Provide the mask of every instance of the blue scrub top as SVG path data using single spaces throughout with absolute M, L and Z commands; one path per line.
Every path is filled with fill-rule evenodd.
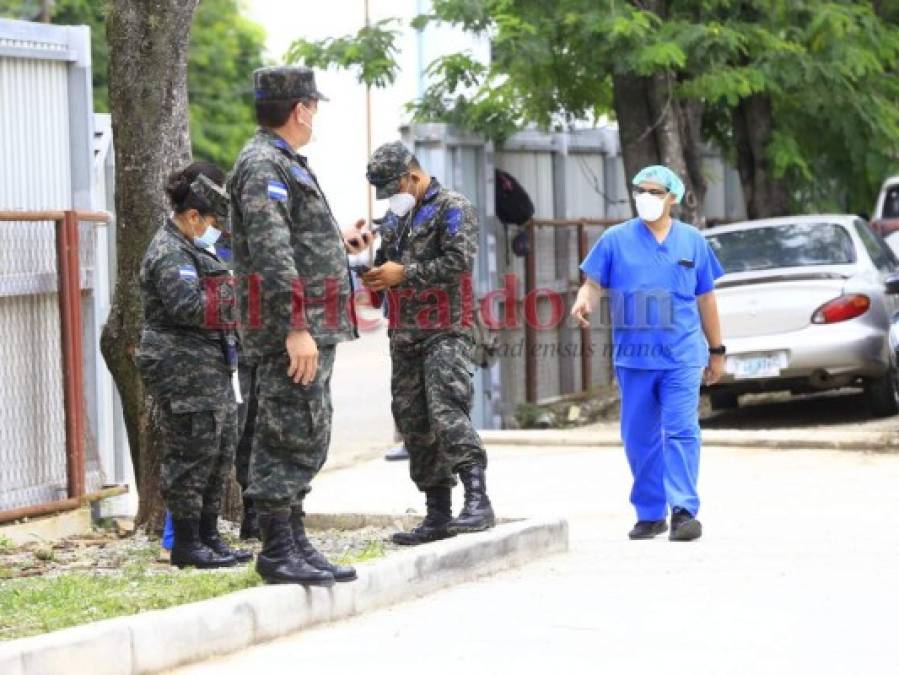
M 714 283 L 724 272 L 706 240 L 695 227 L 675 220 L 664 242 L 658 243 L 649 227 L 639 218 L 608 228 L 581 264 L 581 271 L 607 291 L 608 312 L 613 328 L 614 364 L 620 367 L 663 370 L 684 367 L 705 367 L 709 361 L 708 346 L 703 333 L 696 298 L 714 289 Z

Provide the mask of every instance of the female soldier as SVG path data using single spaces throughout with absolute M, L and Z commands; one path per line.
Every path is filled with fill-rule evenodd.
M 173 210 L 152 240 L 143 259 L 140 282 L 144 321 L 137 364 L 155 404 L 164 444 L 161 471 L 161 494 L 173 518 L 174 534 L 171 562 L 175 566 L 222 567 L 250 560 L 250 552 L 231 550 L 219 536 L 217 525 L 225 482 L 233 463 L 236 440 L 237 411 L 231 376 L 236 368 L 236 337 L 220 313 L 234 307 L 233 289 L 226 264 L 215 254 L 214 244 L 228 215 L 229 199 L 222 187 L 226 176 L 217 166 L 200 161 L 170 175 L 166 188 Z

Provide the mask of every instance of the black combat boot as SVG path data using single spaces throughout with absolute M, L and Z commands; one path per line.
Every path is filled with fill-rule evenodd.
M 170 564 L 181 568 L 188 566 L 205 569 L 210 568 L 229 567 L 237 564 L 237 560 L 231 555 L 223 555 L 211 549 L 199 539 L 199 518 L 173 518 L 174 541 L 170 556 Z
M 252 560 L 253 556 L 252 552 L 247 550 L 230 548 L 222 538 L 219 532 L 217 523 L 218 515 L 213 513 L 212 514 L 202 513 L 200 517 L 199 526 L 199 537 L 201 542 L 221 556 L 226 556 L 230 555 L 234 557 L 238 563 L 246 563 Z
M 294 541 L 299 552 L 308 564 L 317 569 L 329 572 L 337 582 L 353 581 L 358 577 L 354 567 L 331 564 L 313 545 L 307 537 L 303 520 L 305 514 L 301 508 L 294 507 L 291 512 L 291 525 Z
M 495 526 L 495 515 L 486 492 L 485 468 L 478 464 L 472 464 L 462 467 L 459 471 L 459 476 L 464 486 L 465 491 L 463 508 L 458 517 L 452 520 L 448 526 L 450 531 L 456 533 L 476 532 L 485 530 Z
M 248 498 L 243 498 L 243 515 L 239 535 L 239 539 L 243 541 L 254 539 L 260 539 L 260 533 L 257 518 L 257 513 L 252 499 Z
M 267 583 L 294 583 L 315 586 L 332 586 L 336 581 L 330 572 L 317 569 L 308 564 L 298 552 L 294 541 L 290 523 L 290 511 L 286 509 L 267 513 L 260 513 L 258 519 L 264 547 L 257 557 L 256 570 Z
M 644 520 L 638 521 L 628 535 L 631 540 L 643 540 L 652 538 L 668 530 L 666 519 L 658 520 Z
M 672 541 L 692 541 L 698 539 L 702 536 L 702 527 L 700 521 L 697 520 L 692 513 L 681 507 L 676 507 L 672 510 L 671 525 L 671 531 L 668 538 Z
M 410 531 L 395 533 L 392 537 L 393 542 L 400 545 L 417 545 L 444 539 L 455 535 L 447 527 L 452 518 L 451 497 L 451 488 L 447 487 L 431 488 L 425 492 L 426 496 L 427 513 L 422 523 Z

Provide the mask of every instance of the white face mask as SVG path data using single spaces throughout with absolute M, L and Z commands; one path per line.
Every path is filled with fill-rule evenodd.
M 207 225 L 202 235 L 194 238 L 195 245 L 199 248 L 214 249 L 214 246 L 221 236 L 221 231 L 212 225 Z
M 392 212 L 401 218 L 408 214 L 414 207 L 416 203 L 416 199 L 410 193 L 400 192 L 389 197 L 389 207 Z
M 307 143 L 311 143 L 317 141 L 317 135 L 311 121 L 313 119 L 311 111 L 309 111 L 310 115 L 310 121 L 308 122 L 302 118 L 302 110 L 309 110 L 302 105 L 299 105 L 298 108 L 299 109 L 298 113 L 297 120 L 301 125 L 305 126 L 309 129 L 310 133 L 310 137 Z
M 635 196 L 635 204 L 638 216 L 645 222 L 654 222 L 660 219 L 664 213 L 665 201 L 664 197 L 660 198 L 647 193 L 642 193 Z

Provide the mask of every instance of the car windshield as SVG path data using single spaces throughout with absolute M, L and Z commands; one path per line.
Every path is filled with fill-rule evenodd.
M 850 264 L 856 261 L 855 248 L 850 235 L 844 227 L 831 223 L 803 223 L 762 227 L 708 235 L 709 244 L 727 273 L 806 266 Z

